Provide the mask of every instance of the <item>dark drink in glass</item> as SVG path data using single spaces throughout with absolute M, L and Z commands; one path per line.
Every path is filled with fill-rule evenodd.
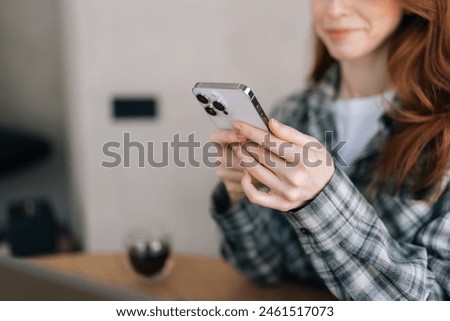
M 137 246 L 130 246 L 128 250 L 128 254 L 132 265 L 136 271 L 140 274 L 144 276 L 149 277 L 153 276 L 161 272 L 170 254 L 170 248 L 167 242 L 154 241 L 150 243 L 141 244 Z
M 127 248 L 127 255 L 134 270 L 142 276 L 148 279 L 161 276 L 167 266 L 167 262 L 170 256 L 171 248 L 168 234 L 160 230 L 150 232 L 144 231 L 133 232 L 129 234 L 126 242 Z

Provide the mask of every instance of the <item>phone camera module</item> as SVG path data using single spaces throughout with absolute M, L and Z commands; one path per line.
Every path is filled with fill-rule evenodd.
M 197 94 L 199 95 L 196 95 L 197 100 L 202 103 L 205 104 L 207 104 L 209 102 L 208 98 L 201 94 Z
M 221 103 L 217 101 L 215 101 L 214 103 L 213 101 L 213 105 L 217 110 L 221 111 L 225 111 L 225 106 Z
M 206 107 L 205 110 L 208 114 L 212 116 L 216 116 L 217 114 L 217 113 L 214 109 L 210 107 Z

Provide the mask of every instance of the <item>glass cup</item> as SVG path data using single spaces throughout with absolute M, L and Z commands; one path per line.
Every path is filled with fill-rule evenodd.
M 170 259 L 171 249 L 171 243 L 169 234 L 165 230 L 159 229 L 155 229 L 153 230 L 136 230 L 129 233 L 126 239 L 126 244 L 127 254 L 132 267 L 140 276 L 147 280 L 158 280 L 169 273 L 172 263 Z

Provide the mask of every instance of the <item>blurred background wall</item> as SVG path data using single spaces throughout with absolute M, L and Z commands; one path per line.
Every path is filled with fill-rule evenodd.
M 52 150 L 51 156 L 42 162 L 24 170 L 0 177 L 0 231 L 4 232 L 8 208 L 10 202 L 28 198 L 44 198 L 49 202 L 61 224 L 70 224 L 70 215 L 68 201 L 66 148 L 67 144 L 65 117 L 67 111 L 64 102 L 64 83 L 62 59 L 62 45 L 60 4 L 58 0 L 0 0 L 0 128 L 17 131 L 39 136 L 48 141 Z M 5 143 L 1 140 L 0 147 Z
M 32 174 L 39 176 L 61 205 L 60 213 L 70 213 L 71 226 L 87 251 L 113 251 L 122 249 L 126 234 L 133 229 L 161 223 L 172 233 L 175 251 L 217 255 L 220 236 L 209 214 L 211 189 L 217 183 L 214 168 L 178 168 L 173 163 L 167 168 L 138 167 L 136 150 L 132 151 L 131 168 L 102 168 L 101 163 L 110 159 L 101 153 L 103 145 L 109 141 L 124 142 L 124 133 L 129 133 L 131 140 L 144 144 L 155 141 L 155 160 L 161 160 L 161 141 L 172 141 L 176 133 L 185 141 L 192 132 L 203 145 L 208 141 L 210 133 L 214 128 L 192 95 L 191 89 L 197 81 L 241 82 L 250 86 L 265 109 L 269 112 L 275 103 L 293 91 L 303 89 L 311 58 L 310 19 L 308 1 L 286 0 L 277 1 L 241 0 L 94 0 L 0 0 L 0 34 L 9 49 L 2 50 L 0 67 L 7 68 L 8 75 L 0 75 L 4 87 L 7 82 L 7 93 L 2 89 L 1 100 L 3 109 L 9 108 L 7 119 L 50 135 L 61 148 L 52 172 L 47 174 L 44 167 Z M 113 117 L 111 102 L 117 96 L 141 97 L 148 96 L 156 98 L 158 103 L 157 116 L 153 119 L 118 120 Z M 17 183 L 11 181 L 0 190 L 14 191 Z M 68 170 L 67 181 L 64 169 L 66 163 Z

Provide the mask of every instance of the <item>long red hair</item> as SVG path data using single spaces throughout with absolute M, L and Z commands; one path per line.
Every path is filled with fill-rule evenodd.
M 389 74 L 401 103 L 401 108 L 391 108 L 387 114 L 395 123 L 395 131 L 386 143 L 373 170 L 375 174 L 371 186 L 371 190 L 379 189 L 381 185 L 391 186 L 391 193 L 403 191 L 413 194 L 415 198 L 433 202 L 438 197 L 440 192 L 438 188 L 444 177 L 450 164 L 450 6 L 448 0 L 425 1 L 421 0 L 397 0 L 407 13 L 403 18 L 398 28 L 391 37 L 388 65 Z M 336 61 L 329 53 L 322 41 L 316 37 L 316 47 L 315 60 L 310 78 L 313 84 L 319 82 L 330 65 Z

